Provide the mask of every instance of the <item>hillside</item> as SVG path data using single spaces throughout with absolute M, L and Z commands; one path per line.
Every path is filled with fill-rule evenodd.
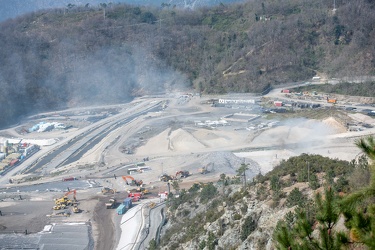
M 318 203 L 316 195 L 324 193 L 327 189 L 332 190 L 337 203 L 339 193 L 346 198 L 351 192 L 359 190 L 370 183 L 369 176 L 370 172 L 366 157 L 362 157 L 357 161 L 348 162 L 315 155 L 302 154 L 284 161 L 272 171 L 263 176 L 259 175 L 250 183 L 244 185 L 242 177 L 229 178 L 223 173 L 215 183 L 202 184 L 195 184 L 187 190 L 180 189 L 178 184 L 173 183 L 174 193 L 179 192 L 179 197 L 172 197 L 168 200 L 167 221 L 160 240 L 159 244 L 150 244 L 150 249 L 289 249 L 277 244 L 277 234 L 282 223 L 288 223 L 291 228 L 299 225 L 299 213 L 308 214 L 308 234 L 300 230 L 290 237 L 309 238 L 311 244 L 304 245 L 300 248 L 291 249 L 367 249 L 361 242 L 348 242 L 348 248 L 340 248 L 318 247 L 318 233 L 323 224 L 321 214 L 322 204 Z M 331 226 L 335 232 L 341 231 L 347 233 L 342 221 L 337 218 L 331 222 Z M 295 166 L 306 165 L 307 161 L 309 167 L 299 168 Z M 335 209 L 327 213 L 337 213 Z M 365 216 L 371 216 L 370 212 Z
M 103 3 L 107 4 L 111 4 L 122 3 L 134 5 L 146 5 L 155 6 L 159 7 L 166 4 L 169 4 L 178 8 L 185 8 L 192 9 L 204 6 L 217 5 L 221 3 L 229 3 L 238 2 L 242 0 L 192 0 L 187 1 L 181 0 L 170 0 L 166 1 L 162 0 L 118 0 L 112 1 L 104 0 L 92 0 L 88 1 L 78 0 L 61 0 L 57 1 L 51 0 L 16 0 L 10 1 L 2 0 L 1 3 L 2 8 L 0 8 L 0 21 L 3 21 L 9 18 L 14 18 L 25 13 L 53 8 L 66 8 L 71 5 L 78 6 L 98 6 Z
M 372 43 L 375 39 L 375 6 L 373 1 L 340 1 L 333 12 L 331 4 L 314 1 L 286 1 L 253 1 L 240 4 L 232 4 L 201 8 L 193 11 L 175 8 L 167 4 L 162 7 L 139 7 L 124 4 L 79 7 L 72 5 L 68 8 L 35 12 L 0 24 L 0 60 L 2 66 L 0 70 L 0 104 L 3 108 L 0 121 L 0 127 L 11 124 L 32 113 L 82 105 L 125 102 L 138 95 L 169 92 L 193 87 L 196 91 L 208 93 L 249 92 L 261 93 L 280 83 L 309 79 L 316 74 L 327 77 L 334 77 L 374 75 L 375 51 Z

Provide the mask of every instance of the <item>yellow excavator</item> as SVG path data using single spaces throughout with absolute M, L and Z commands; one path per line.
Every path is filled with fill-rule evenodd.
M 71 205 L 75 205 L 78 203 L 76 197 L 76 190 L 73 190 L 66 192 L 63 197 L 55 199 L 55 206 L 52 208 L 55 210 L 65 209 L 66 207 Z M 71 195 L 69 194 L 73 194 L 73 200 L 69 199 L 68 195 Z

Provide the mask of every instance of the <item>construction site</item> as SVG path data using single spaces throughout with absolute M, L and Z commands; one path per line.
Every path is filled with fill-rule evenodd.
M 65 111 L 60 114 L 44 114 L 14 128 L 0 131 L 3 144 L 10 148 L 10 138 L 20 138 L 20 143 L 30 139 L 37 143 L 38 150 L 2 175 L 0 181 L 0 210 L 2 215 L 0 225 L 0 247 L 5 248 L 15 241 L 22 247 L 52 249 L 141 249 L 141 245 L 125 246 L 131 242 L 153 232 L 149 222 L 135 221 L 131 223 L 141 224 L 132 238 L 121 233 L 130 222 L 121 220 L 139 208 L 147 215 L 178 189 L 187 189 L 196 183 L 217 182 L 222 174 L 235 177 L 241 164 L 249 165 L 246 175 L 250 182 L 254 176 L 268 172 L 283 160 L 305 153 L 316 154 L 348 161 L 356 158 L 361 153 L 353 143 L 359 137 L 374 134 L 375 119 L 368 114 L 372 106 L 356 106 L 360 103 L 330 103 L 323 99 L 314 101 L 317 107 L 307 110 L 300 108 L 289 114 L 268 111 L 275 101 L 292 102 L 279 88 L 262 99 L 244 95 L 212 96 L 185 95 L 177 94 L 173 97 L 158 97 L 135 100 L 131 103 L 102 108 Z M 40 132 L 35 131 L 23 132 L 29 127 L 40 122 L 41 118 L 52 122 L 58 117 L 69 117 L 69 129 L 53 129 Z M 362 127 L 355 131 L 350 129 L 353 125 Z M 354 105 L 358 110 L 346 110 Z M 12 148 L 19 147 L 17 143 L 12 143 Z

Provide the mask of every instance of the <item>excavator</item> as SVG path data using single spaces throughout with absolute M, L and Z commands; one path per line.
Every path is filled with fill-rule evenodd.
M 65 193 L 63 197 L 55 199 L 55 206 L 52 208 L 55 210 L 65 209 L 65 207 L 70 205 L 74 205 L 78 203 L 76 197 L 76 189 L 69 191 Z M 69 199 L 68 196 L 68 195 L 73 194 L 73 200 Z
M 189 171 L 181 170 L 182 171 L 177 171 L 175 175 L 175 177 L 176 179 L 181 178 L 185 178 L 189 176 L 190 176 L 190 172 Z
M 122 178 L 126 183 L 128 185 L 134 186 L 134 185 L 136 186 L 140 186 L 144 183 L 143 182 L 142 180 L 137 181 L 139 180 L 135 180 L 132 176 L 122 176 Z M 129 184 L 128 179 L 132 180 L 131 181 Z

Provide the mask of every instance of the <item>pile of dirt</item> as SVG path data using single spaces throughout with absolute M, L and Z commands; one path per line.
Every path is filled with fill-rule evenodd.
M 370 116 L 358 113 L 354 114 L 348 114 L 351 118 L 359 122 L 370 124 L 375 124 L 375 119 L 374 119 L 371 117 Z
M 192 149 L 196 150 L 198 149 L 202 149 L 206 148 L 204 144 L 202 143 L 189 133 L 186 131 L 182 129 L 178 129 L 174 131 L 170 134 L 169 141 L 170 139 L 169 149 L 172 151 L 186 151 Z
M 347 130 L 345 126 L 339 122 L 334 118 L 332 117 L 331 117 L 324 119 L 322 122 L 326 125 L 327 125 L 337 133 L 343 133 Z

